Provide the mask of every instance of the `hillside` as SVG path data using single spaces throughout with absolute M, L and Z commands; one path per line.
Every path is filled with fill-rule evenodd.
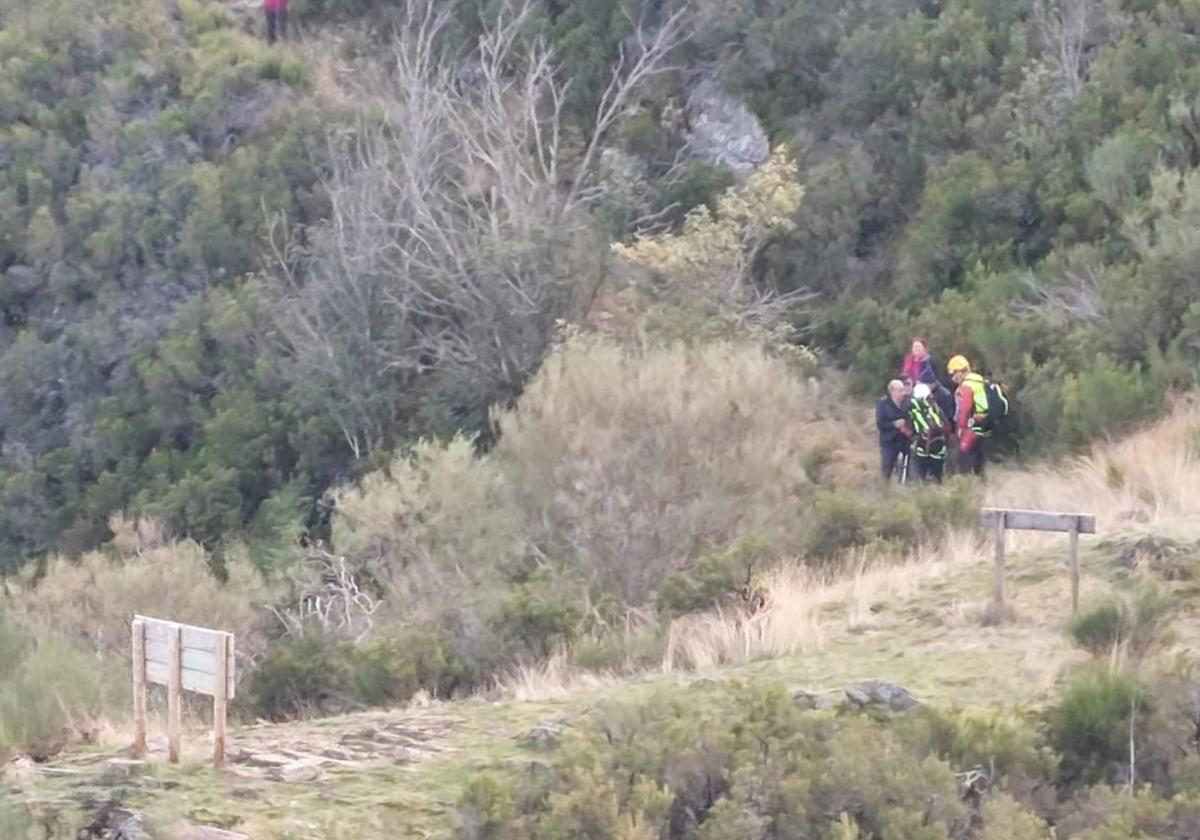
M 0 0 L 0 763 L 0 835 L 390 837 L 682 840 L 1178 840 L 1200 836 L 1195 599 L 1200 362 L 1200 4 L 1186 0 L 293 0 L 288 39 L 267 44 L 258 2 L 215 0 Z M 237 745 L 227 770 L 113 760 L 127 737 L 132 616 L 163 616 L 235 635 Z M 970 422 L 1000 426 L 985 442 L 982 478 L 952 444 L 945 482 L 903 488 L 882 480 L 875 400 L 896 427 L 919 423 L 888 380 L 968 377 L 960 357 L 1012 397 L 1008 419 L 975 376 Z M 985 610 L 989 555 L 975 528 L 987 504 L 1095 512 L 1104 534 L 1085 541 L 1084 609 L 1067 618 L 1061 539 L 1012 536 L 1014 619 Z M 192 751 L 204 746 L 203 706 L 195 707 Z
M 471 832 L 465 793 L 482 772 L 538 773 L 571 755 L 570 746 L 621 708 L 676 703 L 694 696 L 706 704 L 734 686 L 783 687 L 799 708 L 842 701 L 844 688 L 877 680 L 898 684 L 930 708 L 990 726 L 1007 726 L 1053 704 L 1070 672 L 1088 659 L 1063 633 L 1070 607 L 1063 546 L 1052 536 L 1013 535 L 1018 550 L 1010 556 L 1010 582 L 1017 619 L 1001 626 L 980 626 L 979 617 L 990 593 L 990 546 L 966 531 L 902 561 L 872 560 L 824 582 L 799 568 L 781 570 L 769 583 L 768 608 L 749 620 L 718 612 L 679 621 L 680 648 L 669 663 L 636 675 L 586 675 L 555 660 L 511 674 L 488 696 L 453 702 L 421 700 L 403 708 L 277 725 L 245 725 L 236 730 L 230 766 L 217 773 L 206 766 L 204 729 L 193 729 L 183 767 L 165 766 L 160 742 L 143 767 L 110 763 L 126 735 L 104 730 L 97 746 L 75 750 L 45 765 L 11 763 L 5 772 L 16 806 L 32 810 L 33 822 L 54 837 L 85 824 L 103 801 L 142 816 L 155 837 L 208 836 L 179 833 L 184 825 L 210 825 L 252 837 L 339 838 L 506 836 Z M 1179 446 L 1197 428 L 1195 410 L 1184 406 L 1164 424 L 1100 449 L 1087 459 L 1038 472 L 1011 470 L 995 477 L 988 501 L 1011 504 L 1017 492 L 1051 508 L 1076 509 L 1082 492 L 1101 521 L 1101 534 L 1084 542 L 1084 608 L 1140 579 L 1163 578 L 1183 601 L 1170 644 L 1160 655 L 1163 663 L 1196 655 L 1194 592 L 1200 512 L 1189 485 L 1200 473 Z M 1010 748 L 991 745 L 993 762 Z M 1127 477 L 1119 487 L 1111 477 L 1117 472 Z

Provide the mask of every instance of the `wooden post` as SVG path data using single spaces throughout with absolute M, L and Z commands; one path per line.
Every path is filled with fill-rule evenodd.
M 147 733 L 146 720 L 146 671 L 145 648 L 145 622 L 138 619 L 132 622 L 132 676 L 133 706 L 135 733 L 132 751 L 135 758 L 145 754 Z
M 1076 615 L 1078 611 L 1079 593 L 1080 583 L 1078 553 L 1079 530 L 1078 521 L 1069 529 L 1069 563 L 1071 586 L 1071 593 L 1072 615 Z
M 232 656 L 232 635 L 222 637 L 215 655 L 215 674 L 213 704 L 213 761 L 215 766 L 220 767 L 224 761 L 226 745 L 226 726 L 228 691 L 229 660 Z
M 993 603 L 995 614 L 995 620 L 1002 621 L 1006 611 L 1006 582 L 1005 559 L 1006 525 L 1005 516 L 1002 514 L 996 517 L 995 534 L 994 584 Z
M 169 644 L 168 697 L 168 759 L 170 763 L 180 763 L 180 746 L 182 723 L 182 627 L 176 626 L 171 628 L 168 638 Z

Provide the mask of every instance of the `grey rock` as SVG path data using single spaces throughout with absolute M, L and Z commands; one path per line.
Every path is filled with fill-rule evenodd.
M 739 173 L 747 173 L 766 161 L 770 152 L 768 137 L 760 122 L 743 102 L 729 93 L 715 80 L 706 77 L 694 87 L 687 99 L 686 108 L 688 128 L 686 134 L 688 147 L 695 156 L 708 162 L 725 166 Z
M 894 683 L 883 681 L 868 681 L 845 687 L 844 692 L 848 707 L 852 709 L 897 712 L 908 712 L 923 705 L 904 688 Z
M 101 763 L 99 777 L 100 783 L 104 785 L 116 785 L 128 781 L 145 769 L 147 765 L 145 761 L 125 758 L 109 758 Z
M 521 743 L 527 746 L 539 749 L 550 749 L 556 747 L 560 744 L 564 726 L 550 718 L 538 723 L 527 733 L 521 737 Z
M 322 769 L 320 759 L 301 759 L 278 768 L 275 772 L 276 777 L 280 782 L 297 783 L 315 781 L 322 776 Z
M 252 840 L 248 835 L 217 828 L 205 826 L 189 826 L 177 835 L 178 840 Z
M 802 709 L 817 710 L 827 709 L 835 705 L 832 699 L 826 696 L 822 696 L 803 688 L 795 688 L 792 692 L 792 698 L 795 705 Z

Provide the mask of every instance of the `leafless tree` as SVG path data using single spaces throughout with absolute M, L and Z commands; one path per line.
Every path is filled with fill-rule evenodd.
M 666 68 L 669 55 L 685 34 L 682 9 L 652 28 L 643 18 L 624 42 L 581 148 L 564 140 L 563 110 L 565 86 L 546 42 L 527 33 L 534 0 L 506 1 L 466 60 L 452 52 L 446 35 L 454 4 L 427 0 L 406 0 L 389 66 L 364 74 L 353 94 L 364 110 L 356 127 L 330 136 L 329 216 L 303 247 L 277 239 L 272 325 L 291 379 L 309 397 L 327 407 L 356 458 L 383 444 L 397 417 L 411 411 L 414 391 L 433 374 L 445 389 L 458 387 L 486 402 L 512 395 L 537 367 L 562 320 L 571 320 L 603 269 L 604 251 L 588 223 L 587 209 L 600 193 L 594 176 L 605 139 L 645 82 Z
M 1055 69 L 1059 79 L 1061 95 L 1070 103 L 1079 96 L 1085 83 L 1094 51 L 1111 37 L 1121 24 L 1121 17 L 1103 0 L 1042 0 L 1036 4 L 1033 18 L 1037 36 L 1048 59 Z
M 312 573 L 313 580 L 300 591 L 292 604 L 285 608 L 270 607 L 271 611 L 287 633 L 298 638 L 315 625 L 324 633 L 350 639 L 357 643 L 365 639 L 374 627 L 373 617 L 382 605 L 382 601 L 362 587 L 358 577 L 348 564 L 345 557 L 333 554 L 318 545 L 310 550 L 307 570 Z

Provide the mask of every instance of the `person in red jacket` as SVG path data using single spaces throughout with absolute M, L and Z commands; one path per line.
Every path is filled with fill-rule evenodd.
M 287 19 L 288 11 L 288 0 L 264 0 L 263 7 L 265 15 L 267 40 L 269 44 L 275 44 L 277 37 L 286 40 Z
M 901 378 L 910 380 L 914 385 L 922 382 L 932 385 L 937 383 L 938 379 L 933 361 L 928 351 L 926 343 L 923 338 L 917 337 L 912 340 L 910 352 L 904 358 L 901 369 Z
M 967 359 L 961 355 L 956 355 L 948 362 L 948 372 L 956 385 L 954 422 L 959 442 L 959 449 L 964 458 L 964 465 L 975 475 L 983 475 L 985 460 L 985 441 L 992 434 L 987 420 L 989 409 L 986 380 L 977 373 L 973 372 Z

